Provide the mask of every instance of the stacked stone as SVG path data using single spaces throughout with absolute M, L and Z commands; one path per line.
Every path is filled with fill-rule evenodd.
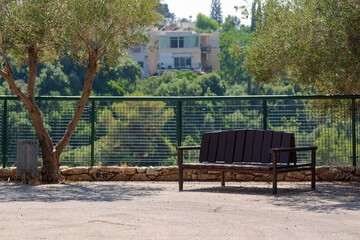
M 62 166 L 60 169 L 62 177 L 66 180 L 71 181 L 178 181 L 178 170 L 177 166 L 161 167 L 128 167 L 106 166 L 84 167 L 72 167 Z M 360 167 L 346 166 L 332 166 L 330 167 L 316 167 L 316 179 L 321 181 L 360 181 Z M 216 181 L 220 180 L 220 172 L 214 171 L 184 170 L 184 180 L 205 181 Z M 226 173 L 226 181 L 271 181 L 273 175 L 261 173 Z M 309 181 L 311 178 L 311 171 L 303 171 L 301 172 L 293 172 L 281 174 L 278 175 L 278 180 L 282 181 Z M 9 168 L 0 168 L 0 180 L 21 180 L 21 177 L 16 176 L 16 167 L 11 167 Z

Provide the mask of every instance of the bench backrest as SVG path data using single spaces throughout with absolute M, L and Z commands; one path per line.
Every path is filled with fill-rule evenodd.
M 218 132 L 204 133 L 202 136 L 200 155 L 200 162 L 218 163 L 217 162 L 233 163 L 240 162 L 268 163 L 272 162 L 270 151 L 270 148 L 291 147 L 295 147 L 295 139 L 293 133 L 278 131 L 267 131 L 246 129 L 248 130 L 238 130 Z M 281 153 L 278 159 L 278 163 L 283 163 L 296 162 L 296 154 L 285 153 Z

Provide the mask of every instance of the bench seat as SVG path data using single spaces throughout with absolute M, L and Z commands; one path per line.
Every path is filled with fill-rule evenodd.
M 269 164 L 259 163 L 249 163 L 243 162 L 245 163 L 235 163 L 231 164 L 221 163 L 184 163 L 183 166 L 184 169 L 210 169 L 227 170 L 235 172 L 236 171 L 244 171 L 248 170 L 252 172 L 256 171 L 260 172 L 273 171 L 273 164 L 267 163 Z M 281 173 L 281 170 L 288 170 L 292 169 L 295 171 L 311 170 L 310 168 L 311 164 L 302 164 L 292 165 L 282 164 L 278 164 L 277 167 L 277 171 Z
M 179 191 L 183 190 L 183 169 L 206 170 L 218 171 L 221 172 L 221 184 L 225 187 L 225 172 L 241 172 L 246 173 L 265 172 L 273 175 L 273 193 L 277 194 L 277 174 L 289 172 L 310 170 L 312 174 L 311 181 L 311 187 L 315 189 L 315 170 L 316 158 L 315 153 L 317 146 L 303 147 L 295 147 L 295 139 L 293 133 L 278 131 L 270 131 L 247 129 L 207 133 L 202 134 L 201 146 L 189 146 L 177 147 L 179 154 Z M 183 151 L 200 150 L 199 162 L 193 163 L 183 163 Z M 298 163 L 296 157 L 296 152 L 301 151 L 311 151 L 311 161 L 307 163 Z

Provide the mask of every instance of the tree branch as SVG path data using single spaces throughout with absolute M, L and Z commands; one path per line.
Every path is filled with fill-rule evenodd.
M 94 78 L 96 74 L 97 70 L 97 62 L 99 58 L 99 54 L 94 51 L 90 53 L 88 63 L 87 71 L 85 79 L 83 91 L 74 113 L 72 120 L 69 123 L 66 131 L 62 139 L 56 144 L 55 148 L 58 155 L 62 154 L 61 153 L 69 142 L 72 136 L 81 117 L 82 113 L 91 94 L 91 90 Z
M 10 64 L 9 63 L 6 55 L 3 49 L 2 45 L 0 45 L 0 50 L 1 56 L 2 56 L 4 61 L 5 61 L 4 67 L 6 71 L 7 74 L 12 77 L 13 73 L 13 71 Z
M 36 76 L 37 74 L 37 69 L 38 53 L 36 47 L 29 47 L 27 48 L 29 60 L 29 75 L 27 89 L 28 97 L 30 101 L 31 101 L 33 105 L 36 105 L 35 100 L 34 92 Z

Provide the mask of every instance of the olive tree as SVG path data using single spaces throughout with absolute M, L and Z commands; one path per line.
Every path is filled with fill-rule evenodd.
M 261 2 L 262 9 L 257 17 L 257 28 L 251 43 L 247 48 L 247 56 L 245 60 L 245 64 L 249 72 L 256 80 L 266 82 L 275 82 L 280 79 L 288 78 L 308 89 L 314 90 L 321 94 L 352 94 L 359 93 L 360 87 L 359 77 L 360 73 L 360 5 L 358 0 L 265 0 Z
M 148 32 L 152 24 L 159 20 L 157 9 L 159 1 L 155 0 L 32 0 L 0 0 L 0 49 L 1 59 L 0 76 L 6 80 L 10 89 L 24 104 L 32 120 L 40 145 L 42 152 L 43 165 L 41 173 L 43 182 L 54 183 L 60 181 L 59 162 L 60 155 L 69 142 L 89 98 L 94 78 L 99 69 L 106 65 L 113 65 L 131 47 L 148 41 Z M 54 143 L 46 128 L 40 110 L 35 101 L 34 90 L 38 63 L 56 62 L 63 54 L 70 54 L 78 63 L 86 65 L 87 69 L 83 89 L 72 119 L 69 123 L 62 139 Z M 29 71 L 27 82 L 27 91 L 23 92 L 16 84 L 13 74 L 13 67 L 10 63 L 10 58 L 14 59 L 15 64 L 22 65 L 27 63 Z

